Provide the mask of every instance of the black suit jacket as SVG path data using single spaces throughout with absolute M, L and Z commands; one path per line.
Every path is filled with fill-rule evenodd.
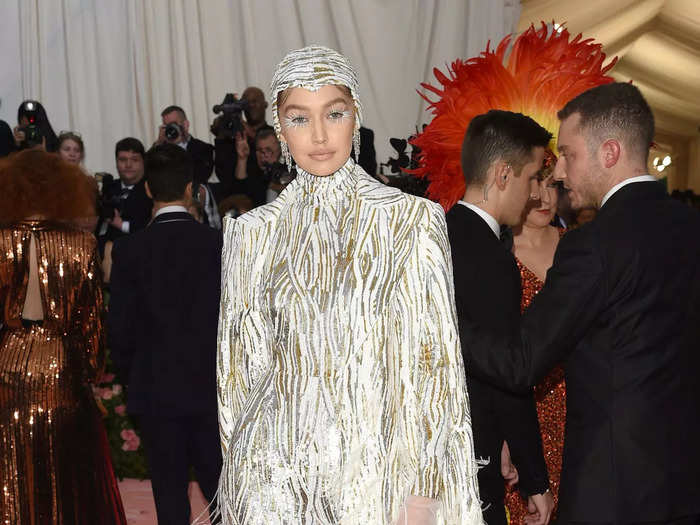
M 128 385 L 128 411 L 137 414 L 181 415 L 217 411 L 215 365 L 220 285 L 220 267 L 222 243 L 221 233 L 196 221 L 185 212 L 160 214 L 145 230 L 116 241 L 112 254 L 111 293 L 108 317 L 108 338 L 112 359 Z
M 502 244 L 484 220 L 474 212 L 458 203 L 446 215 L 453 265 L 457 314 L 460 325 L 463 319 L 470 318 L 500 333 L 514 334 L 517 329 L 520 316 L 521 288 L 520 275 L 514 256 Z M 483 501 L 498 507 L 499 511 L 503 508 L 504 484 L 500 469 L 500 452 L 504 440 L 508 441 L 513 461 L 518 469 L 520 478 L 519 487 L 523 494 L 528 495 L 546 492 L 548 480 L 535 404 L 532 392 L 522 395 L 509 393 L 471 376 L 467 365 L 468 382 L 476 457 L 490 457 L 491 464 L 480 472 L 480 494 Z
M 360 127 L 360 147 L 359 160 L 356 161 L 369 175 L 374 176 L 377 174 L 377 169 L 376 152 L 374 144 L 374 134 L 373 130 L 364 127 Z
M 557 363 L 564 360 L 567 390 L 567 418 L 559 506 L 560 521 L 627 523 L 669 520 L 700 513 L 700 380 L 700 213 L 673 201 L 657 182 L 636 182 L 619 189 L 602 208 L 594 221 L 566 234 L 559 244 L 544 286 L 523 317 L 520 333 L 509 340 L 501 334 L 470 324 L 460 334 L 469 359 L 471 372 L 513 389 L 529 388 Z
M 151 219 L 153 202 L 147 195 L 145 191 L 145 178 L 142 178 L 132 189 L 128 196 L 121 204 L 121 208 L 120 213 L 123 221 L 129 221 L 129 233 L 131 234 L 144 229 Z M 105 200 L 113 200 L 118 198 L 122 190 L 121 182 L 118 178 L 103 188 L 103 195 Z M 114 241 L 119 238 L 126 236 L 127 234 L 109 225 L 101 241 L 111 240 Z
M 195 170 L 195 181 L 201 184 L 206 184 L 212 173 L 214 166 L 214 148 L 212 145 L 195 138 L 191 136 L 186 149 L 192 158 Z

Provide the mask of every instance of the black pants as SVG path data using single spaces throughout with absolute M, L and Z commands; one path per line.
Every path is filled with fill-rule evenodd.
M 190 505 L 188 497 L 189 468 L 193 467 L 198 482 L 207 501 L 211 502 L 217 490 L 222 464 L 218 424 L 216 413 L 170 417 L 155 415 L 141 415 L 140 420 L 145 442 L 145 447 L 151 471 L 153 492 L 159 525 L 188 525 L 190 521 Z
M 478 480 L 480 497 L 485 508 L 483 515 L 484 521 L 489 525 L 507 525 L 505 509 L 505 484 L 501 471 L 500 466 L 502 442 L 499 444 L 493 441 L 487 443 L 488 447 L 475 436 L 475 449 L 478 448 L 477 457 L 489 458 L 489 464 L 480 468 L 478 472 Z

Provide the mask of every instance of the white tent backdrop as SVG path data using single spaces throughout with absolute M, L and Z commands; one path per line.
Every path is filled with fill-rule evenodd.
M 516 26 L 521 6 L 517 0 L 0 0 L 0 117 L 14 127 L 19 103 L 29 97 L 43 102 L 55 130 L 78 130 L 83 136 L 87 149 L 86 167 L 91 171 L 114 171 L 114 143 L 121 138 L 134 135 L 148 147 L 156 138 L 162 108 L 178 103 L 187 111 L 193 136 L 212 142 L 209 126 L 214 116 L 210 108 L 221 101 L 225 92 L 241 93 L 247 85 L 260 86 L 266 93 L 274 67 L 287 51 L 313 43 L 325 44 L 347 55 L 358 71 L 367 127 L 374 128 L 378 162 L 384 162 L 393 153 L 387 138 L 409 136 L 417 125 L 430 120 L 416 89 L 422 81 L 434 81 L 432 70 L 460 57 L 472 56 L 484 49 L 488 40 L 496 42 Z

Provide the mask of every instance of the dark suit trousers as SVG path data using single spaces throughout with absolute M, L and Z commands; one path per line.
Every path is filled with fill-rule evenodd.
M 145 441 L 145 447 L 151 471 L 152 486 L 159 525 L 188 525 L 190 521 L 190 505 L 188 497 L 189 467 L 193 467 L 198 482 L 207 501 L 211 502 L 215 495 L 222 466 L 221 451 L 217 416 L 215 412 L 208 414 L 200 414 L 177 416 L 142 415 L 140 419 Z
M 501 456 L 502 442 L 494 441 L 484 443 L 480 443 L 474 432 L 475 450 L 479 450 L 483 452 L 488 451 L 486 455 L 479 453 L 477 459 L 489 459 L 489 464 L 478 469 L 478 480 L 480 495 L 483 503 L 487 508 L 483 510 L 483 517 L 485 522 L 489 525 L 506 525 L 507 521 L 505 512 L 504 493 L 504 480 L 501 473 Z

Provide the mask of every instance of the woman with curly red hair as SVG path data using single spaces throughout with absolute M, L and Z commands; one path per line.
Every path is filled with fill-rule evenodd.
M 18 524 L 126 524 L 125 518 L 107 447 L 106 436 L 91 388 L 104 363 L 101 280 L 94 236 L 71 226 L 84 217 L 95 214 L 95 183 L 78 167 L 42 150 L 27 150 L 0 160 L 0 306 L 2 313 L 0 336 L 0 486 L 0 522 Z

